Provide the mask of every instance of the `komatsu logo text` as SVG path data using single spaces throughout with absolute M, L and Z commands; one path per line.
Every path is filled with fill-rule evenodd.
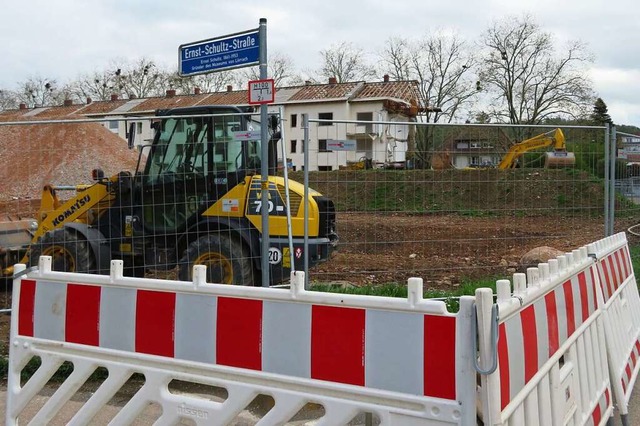
M 56 226 L 65 221 L 69 217 L 75 213 L 82 207 L 88 203 L 92 198 L 88 195 L 83 196 L 85 197 L 80 198 L 72 205 L 66 210 L 53 219 L 52 222 L 53 226 Z

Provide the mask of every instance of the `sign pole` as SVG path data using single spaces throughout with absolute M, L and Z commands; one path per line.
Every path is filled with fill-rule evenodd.
M 270 243 L 269 240 L 269 181 L 268 177 L 269 173 L 268 155 L 269 157 L 268 136 L 268 107 L 265 103 L 260 106 L 261 128 L 261 200 L 262 238 L 261 245 L 262 287 L 269 287 L 269 261 L 268 256 Z M 267 22 L 266 18 L 261 18 L 259 22 L 259 63 L 260 79 L 263 80 L 267 78 Z

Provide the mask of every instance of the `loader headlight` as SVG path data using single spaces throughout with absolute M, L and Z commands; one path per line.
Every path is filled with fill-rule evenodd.
M 35 232 L 36 230 L 37 232 L 38 226 L 39 226 L 37 221 L 34 220 L 30 222 L 29 227 L 30 230 Z

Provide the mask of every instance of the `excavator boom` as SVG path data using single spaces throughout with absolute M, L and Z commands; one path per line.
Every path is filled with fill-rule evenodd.
M 498 169 L 503 170 L 513 168 L 516 166 L 518 158 L 527 152 L 537 149 L 547 147 L 553 145 L 554 153 L 563 153 L 562 157 L 567 158 L 569 157 L 566 152 L 565 137 L 561 129 L 557 128 L 555 130 L 535 136 L 512 146 L 498 165 Z

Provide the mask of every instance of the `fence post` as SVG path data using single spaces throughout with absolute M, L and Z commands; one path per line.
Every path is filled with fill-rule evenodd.
M 605 171 L 604 169 L 604 221 L 605 219 L 604 228 L 604 236 L 606 237 L 610 235 L 610 211 L 609 213 L 610 204 L 609 200 L 610 196 L 610 130 L 609 123 L 605 123 L 605 130 L 604 153 L 605 157 L 604 162 Z
M 303 156 L 304 192 L 304 225 L 303 262 L 305 282 L 305 289 L 309 290 L 309 280 L 308 276 L 309 262 L 308 254 L 309 240 L 309 203 L 308 199 L 309 195 L 309 145 L 309 117 L 307 113 L 302 114 L 303 134 L 303 142 L 302 147 L 304 155 Z
M 614 232 L 615 216 L 615 205 L 616 193 L 615 189 L 616 173 L 616 128 L 614 124 L 611 128 L 610 153 L 610 170 L 609 211 L 610 216 L 609 221 L 609 231 L 608 235 L 613 235 L 615 231 Z

